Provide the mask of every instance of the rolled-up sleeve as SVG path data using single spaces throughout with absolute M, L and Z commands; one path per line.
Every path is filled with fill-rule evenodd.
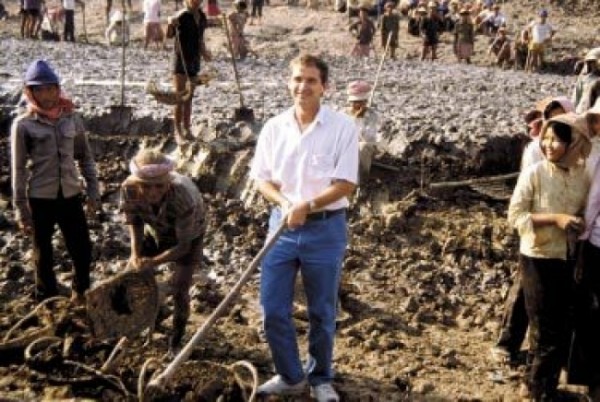
M 27 199 L 27 185 L 28 177 L 26 166 L 28 158 L 27 150 L 25 140 L 25 131 L 23 125 L 19 120 L 14 120 L 11 130 L 11 150 L 12 172 L 12 181 L 13 203 L 16 213 L 16 220 L 31 221 L 31 217 Z
M 532 169 L 526 169 L 519 177 L 510 201 L 508 212 L 508 221 L 510 225 L 516 229 L 521 237 L 534 234 L 534 229 L 532 219 L 532 213 L 534 190 L 534 185 L 536 170 Z
M 359 151 L 358 130 L 355 124 L 350 122 L 342 127 L 342 132 L 340 136 L 340 151 L 335 164 L 335 169 L 332 176 L 333 179 L 345 180 L 357 185 L 358 179 Z
M 250 176 L 253 180 L 262 181 L 271 181 L 273 176 L 271 156 L 273 150 L 271 149 L 273 128 L 271 123 L 269 121 L 263 128 L 258 138 L 254 157 L 251 164 Z
M 75 159 L 78 160 L 80 171 L 86 182 L 86 192 L 89 198 L 95 200 L 99 200 L 99 188 L 97 176 L 97 171 L 95 162 L 83 124 L 80 118 L 76 116 L 75 120 L 76 128 L 76 135 L 74 143 L 75 155 Z

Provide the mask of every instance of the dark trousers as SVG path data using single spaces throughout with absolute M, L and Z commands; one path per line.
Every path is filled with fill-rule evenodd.
M 255 17 L 262 18 L 262 13 L 264 2 L 264 0 L 255 0 L 252 2 L 252 6 L 251 17 Z
M 64 41 L 68 41 L 75 42 L 75 33 L 74 20 L 74 10 L 65 10 L 65 20 L 63 38 Z
M 569 330 L 569 317 L 574 283 L 573 276 L 573 262 L 559 259 L 549 259 L 533 258 L 521 255 L 521 275 L 526 307 L 529 319 L 529 330 L 530 356 L 528 367 L 528 386 L 533 398 L 538 399 L 550 398 L 555 393 L 561 368 L 565 360 L 568 347 Z
M 178 346 L 185 332 L 185 328 L 190 314 L 190 300 L 189 291 L 192 284 L 193 274 L 195 269 L 199 269 L 201 265 L 203 252 L 203 236 L 200 236 L 192 241 L 190 251 L 176 262 L 174 271 L 170 279 L 170 283 L 173 293 L 173 302 L 174 306 L 173 317 L 173 332 L 170 342 L 172 346 Z M 151 235 L 145 234 L 142 249 L 142 255 L 148 257 L 155 256 L 174 246 L 172 242 L 164 242 L 158 241 Z
M 67 250 L 73 261 L 74 275 L 72 289 L 82 295 L 90 286 L 90 270 L 92 255 L 92 251 L 88 228 L 83 206 L 81 194 L 70 198 L 44 199 L 29 198 L 29 203 L 32 215 L 34 234 L 34 242 L 33 246 L 36 286 L 36 292 L 38 296 L 43 298 L 58 295 L 56 276 L 53 270 L 54 261 L 53 257 L 52 238 L 57 223 L 63 236 Z
M 502 327 L 497 345 L 506 349 L 510 352 L 513 359 L 520 350 L 520 349 L 526 334 L 529 322 L 525 305 L 525 299 L 521 281 L 521 274 L 519 269 L 514 276 L 513 283 L 509 291 L 505 305 L 505 309 L 502 321 Z
M 574 334 L 571 346 L 571 354 L 569 358 L 569 382 L 579 384 L 587 385 L 591 388 L 596 388 L 600 386 L 600 272 L 598 268 L 600 260 L 600 249 L 587 241 L 582 245 L 583 273 L 582 278 L 576 286 L 576 290 L 574 314 Z

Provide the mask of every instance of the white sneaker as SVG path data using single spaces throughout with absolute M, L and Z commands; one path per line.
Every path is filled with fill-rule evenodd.
M 296 384 L 291 385 L 287 383 L 278 375 L 276 375 L 262 385 L 258 387 L 257 394 L 290 395 L 297 395 L 301 394 L 305 391 L 307 384 L 307 380 L 305 379 Z
M 311 396 L 319 402 L 339 402 L 339 396 L 333 387 L 330 383 L 325 383 L 315 386 L 311 386 Z

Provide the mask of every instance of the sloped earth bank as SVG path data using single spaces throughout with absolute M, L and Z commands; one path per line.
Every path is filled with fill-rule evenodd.
M 422 64 L 411 59 L 417 54 L 416 41 L 403 39 L 403 60 L 384 64 L 375 106 L 382 116 L 383 149 L 378 161 L 394 169 L 376 167 L 350 208 L 350 240 L 344 271 L 335 357 L 336 387 L 345 401 L 456 400 L 516 400 L 520 370 L 497 367 L 488 360 L 488 351 L 495 341 L 505 293 L 516 265 L 517 238 L 505 221 L 506 201 L 512 182 L 489 188 L 462 187 L 430 191 L 429 183 L 516 171 L 523 140 L 522 111 L 546 95 L 565 94 L 574 82 L 573 76 L 527 75 L 517 72 L 451 64 Z M 126 176 L 128 160 L 142 146 L 155 146 L 177 158 L 179 171 L 191 175 L 203 192 L 208 208 L 204 275 L 198 274 L 192 293 L 193 314 L 187 337 L 203 323 L 264 243 L 267 207 L 247 181 L 247 169 L 260 125 L 235 124 L 229 120 L 237 101 L 230 68 L 223 56 L 221 32 L 209 30 L 210 45 L 217 57 L 212 64 L 218 75 L 212 85 L 197 90 L 194 106 L 194 133 L 197 141 L 178 149 L 170 139 L 170 109 L 144 96 L 141 86 L 127 87 L 125 112 L 120 111 L 119 85 L 120 50 L 97 45 L 53 44 L 15 40 L 17 21 L 13 18 L 1 27 L 0 54 L 6 55 L 0 68 L 3 80 L 0 84 L 3 106 L 14 105 L 21 72 L 33 57 L 46 56 L 67 80 L 63 87 L 78 100 L 97 160 L 102 188 L 102 214 L 90 225 L 95 247 L 95 282 L 112 277 L 124 268 L 129 243 L 117 213 L 118 185 Z M 16 230 L 9 205 L 10 190 L 9 167 L 5 156 L 0 165 L 1 220 L 0 255 L 0 337 L 15 339 L 52 323 L 52 333 L 66 342 L 44 341 L 30 350 L 31 358 L 24 362 L 22 347 L 0 350 L 0 396 L 12 400 L 79 398 L 118 400 L 134 397 L 144 361 L 164 355 L 170 324 L 170 303 L 158 313 L 161 320 L 148 346 L 143 337 L 133 338 L 108 378 L 69 363 L 78 362 L 99 370 L 118 340 L 93 340 L 84 312 L 57 302 L 8 333 L 36 305 L 28 295 L 33 291 L 30 240 Z M 277 5 L 266 10 L 269 19 L 263 27 L 250 27 L 252 42 L 263 57 L 240 63 L 246 98 L 260 119 L 270 117 L 290 105 L 285 86 L 288 59 L 300 49 L 321 48 L 332 68 L 332 87 L 326 102 L 343 106 L 345 85 L 354 78 L 374 79 L 377 61 L 355 61 L 344 57 L 344 17 L 333 13 L 319 13 Z M 155 398 L 161 400 L 239 400 L 243 399 L 228 365 L 243 359 L 257 366 L 261 381 L 273 374 L 268 349 L 260 336 L 257 274 L 245 288 L 240 299 L 197 346 L 188 364 L 175 374 L 171 387 Z M 167 80 L 168 54 L 130 48 L 126 77 L 128 81 Z M 594 33 L 593 19 L 575 18 L 565 30 L 566 34 L 578 22 L 578 31 L 560 39 L 567 46 L 585 43 Z M 56 270 L 62 283 L 69 285 L 71 264 L 58 235 Z M 100 3 L 88 6 L 90 40 L 98 41 L 103 15 Z M 308 324 L 301 296 L 295 314 L 303 352 Z M 10 118 L 2 107 L 0 155 L 8 155 L 8 126 Z M 514 18 L 530 14 L 538 7 L 532 2 L 523 7 L 505 4 Z M 166 280 L 166 267 L 159 268 L 158 280 Z M 552 13 L 566 23 L 566 14 L 554 9 Z M 160 367 L 151 363 L 146 377 Z M 442 60 L 450 61 L 449 53 L 442 51 Z M 94 79 L 96 85 L 77 85 Z

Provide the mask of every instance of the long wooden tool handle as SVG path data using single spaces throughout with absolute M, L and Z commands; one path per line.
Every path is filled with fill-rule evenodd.
M 120 88 L 121 92 L 121 102 L 120 106 L 124 108 L 125 102 L 125 77 L 126 55 L 126 47 L 125 38 L 126 26 L 127 22 L 126 19 L 125 0 L 121 0 L 122 14 L 122 20 L 121 33 L 120 31 L 121 37 L 122 52 L 121 63 L 121 84 Z
M 228 46 L 231 57 L 232 64 L 237 87 L 240 100 L 240 107 L 242 108 L 244 107 L 244 103 L 242 91 L 237 66 L 233 49 L 233 46 L 231 41 L 230 34 L 227 17 L 226 15 L 223 15 L 223 23 L 225 30 Z
M 257 268 L 262 259 L 275 243 L 286 227 L 286 216 L 284 216 L 280 225 L 267 241 L 261 250 L 255 257 L 227 296 L 221 302 L 205 322 L 197 331 L 190 340 L 164 371 L 153 380 L 149 382 L 148 387 L 157 387 L 169 380 L 173 376 L 175 372 L 190 356 L 194 348 L 216 321 L 224 312 L 231 302 L 237 298 L 242 288 Z
M 375 81 L 373 85 L 369 99 L 367 105 L 369 107 L 371 106 L 374 96 L 375 90 L 377 86 L 384 61 L 388 52 L 391 41 L 392 36 L 392 32 L 391 31 L 388 35 L 384 52 L 381 58 L 376 75 Z

